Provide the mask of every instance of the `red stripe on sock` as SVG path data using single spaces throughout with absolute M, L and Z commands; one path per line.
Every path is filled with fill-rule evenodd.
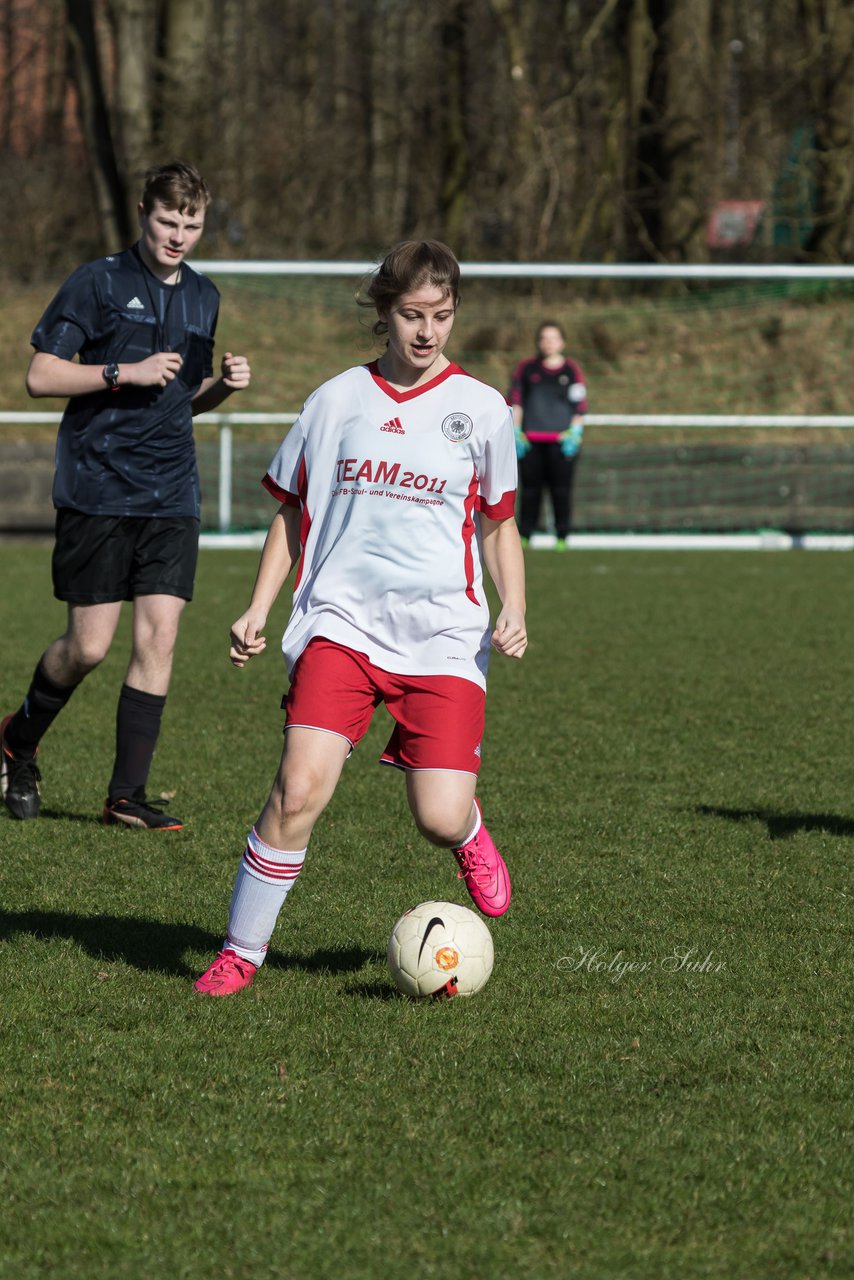
M 257 870 L 261 874 L 270 878 L 280 880 L 295 879 L 301 871 L 304 860 L 297 863 L 284 864 L 261 857 L 251 846 L 247 845 L 244 854 L 244 859 L 248 868 Z

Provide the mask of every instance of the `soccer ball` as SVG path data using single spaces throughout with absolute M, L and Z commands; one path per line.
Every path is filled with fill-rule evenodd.
M 473 995 L 482 989 L 492 972 L 494 957 L 492 937 L 483 920 L 466 906 L 446 901 L 427 901 L 408 910 L 397 922 L 390 936 L 387 952 L 388 967 L 395 984 L 402 993 L 415 999 Z

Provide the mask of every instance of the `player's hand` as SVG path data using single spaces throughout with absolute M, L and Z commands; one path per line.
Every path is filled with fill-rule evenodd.
M 496 650 L 504 655 L 512 658 L 521 659 L 527 647 L 528 640 L 524 615 L 519 610 L 508 608 L 499 613 L 491 639 L 491 644 Z
M 120 385 L 153 386 L 164 387 L 177 376 L 183 363 L 183 358 L 178 352 L 159 352 L 136 363 L 120 364 Z
M 249 659 L 263 652 L 266 646 L 266 639 L 260 633 L 266 623 L 266 612 L 250 608 L 231 627 L 229 658 L 233 665 L 239 668 L 244 667 Z
M 531 445 L 521 428 L 517 427 L 515 430 L 515 444 L 517 459 L 522 460 L 530 450 Z
M 579 425 L 573 425 L 559 437 L 562 455 L 566 457 L 575 457 L 580 450 L 583 438 L 583 427 Z
M 227 352 L 223 357 L 221 364 L 221 377 L 230 390 L 242 390 L 249 386 L 251 379 L 251 369 L 247 358 Z

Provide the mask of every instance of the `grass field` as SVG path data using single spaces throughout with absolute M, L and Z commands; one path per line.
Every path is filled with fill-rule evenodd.
M 210 1280 L 380 1280 L 387 1277 L 795 1280 L 854 1275 L 852 1239 L 850 869 L 854 850 L 852 566 L 846 555 L 743 553 L 532 553 L 529 558 L 531 650 L 522 665 L 494 660 L 480 797 L 514 878 L 514 905 L 492 928 L 497 960 L 491 983 L 478 998 L 415 1006 L 395 994 L 383 962 L 387 933 L 405 906 L 430 896 L 465 900 L 450 857 L 423 843 L 407 818 L 400 777 L 375 765 L 388 723 L 380 712 L 317 830 L 302 879 L 284 910 L 269 962 L 250 992 L 225 1002 L 197 998 L 190 983 L 219 944 L 237 859 L 278 762 L 282 668 L 275 648 L 241 674 L 225 661 L 227 627 L 243 606 L 255 570 L 253 553 L 203 553 L 196 601 L 187 612 L 152 789 L 172 792 L 186 830 L 161 837 L 99 827 L 128 630 L 42 746 L 44 818 L 21 825 L 2 816 L 2 1112 L 1 1280 Z M 41 647 L 62 629 L 62 609 L 50 600 L 48 550 L 6 545 L 0 570 L 4 649 L 0 709 L 17 706 Z

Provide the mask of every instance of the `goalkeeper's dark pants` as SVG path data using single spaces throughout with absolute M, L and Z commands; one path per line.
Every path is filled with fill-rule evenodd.
M 538 529 L 543 495 L 546 490 L 550 496 L 554 518 L 555 533 L 560 540 L 568 536 L 571 525 L 573 484 L 578 455 L 567 457 L 562 454 L 560 441 L 550 442 L 533 442 L 528 452 L 519 464 L 521 491 L 519 522 L 520 536 L 529 538 Z

